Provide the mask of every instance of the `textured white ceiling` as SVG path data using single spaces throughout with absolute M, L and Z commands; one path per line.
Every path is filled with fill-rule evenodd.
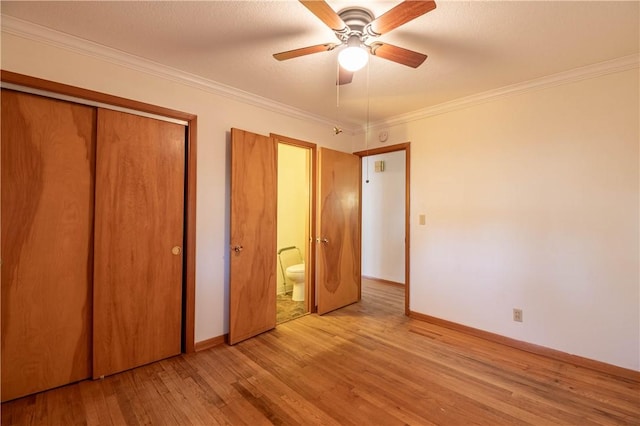
M 352 84 L 339 87 L 339 108 L 335 83 L 337 51 L 320 53 L 280 62 L 271 57 L 273 53 L 336 40 L 331 30 L 297 1 L 187 1 L 153 2 L 125 1 L 21 2 L 1 1 L 2 13 L 123 51 L 318 115 L 348 123 L 375 122 L 479 93 L 581 67 L 639 53 L 640 35 L 640 2 L 544 1 L 438 1 L 436 9 L 381 37 L 382 41 L 427 54 L 429 59 L 416 70 L 373 56 L 368 67 L 356 73 Z M 400 2 L 396 1 L 328 0 L 336 12 L 348 6 L 364 6 L 378 16 Z

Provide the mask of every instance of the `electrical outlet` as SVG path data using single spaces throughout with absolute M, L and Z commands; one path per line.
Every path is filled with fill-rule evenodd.
M 523 313 L 522 309 L 514 308 L 513 311 L 513 321 L 519 322 L 523 322 Z

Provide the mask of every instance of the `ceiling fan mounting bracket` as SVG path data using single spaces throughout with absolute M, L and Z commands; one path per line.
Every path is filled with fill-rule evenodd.
M 364 8 L 358 7 L 349 7 L 338 12 L 338 15 L 346 25 L 346 28 L 339 31 L 335 31 L 336 35 L 342 42 L 346 43 L 350 36 L 357 35 L 363 43 L 367 37 L 371 35 L 371 32 L 366 29 L 375 18 L 372 12 Z

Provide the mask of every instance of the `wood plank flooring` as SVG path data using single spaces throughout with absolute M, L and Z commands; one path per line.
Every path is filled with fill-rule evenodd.
M 542 357 L 407 318 L 403 315 L 404 297 L 400 288 L 365 280 L 362 301 L 324 316 L 310 315 L 279 325 L 276 329 L 232 347 L 224 345 L 194 354 L 179 356 L 95 381 L 85 381 L 2 404 L 2 425 L 58 425 L 77 424 L 100 425 L 150 424 L 157 425 L 211 425 L 215 424 L 280 425 L 309 424 L 346 425 L 495 425 L 518 424 L 549 425 L 640 424 L 640 384 Z

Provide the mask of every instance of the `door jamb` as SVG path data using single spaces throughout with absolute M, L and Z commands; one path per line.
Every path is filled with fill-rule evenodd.
M 3 82 L 100 103 L 186 121 L 187 123 L 185 191 L 185 224 L 183 258 L 184 265 L 183 276 L 182 339 L 182 353 L 191 353 L 195 351 L 195 276 L 196 258 L 195 254 L 196 242 L 196 183 L 197 127 L 197 115 L 192 114 L 94 91 L 4 70 L 0 70 L 0 80 Z
M 410 315 L 410 238 L 410 142 L 409 142 L 355 152 L 353 154 L 362 158 L 374 155 L 405 150 L 405 315 Z

